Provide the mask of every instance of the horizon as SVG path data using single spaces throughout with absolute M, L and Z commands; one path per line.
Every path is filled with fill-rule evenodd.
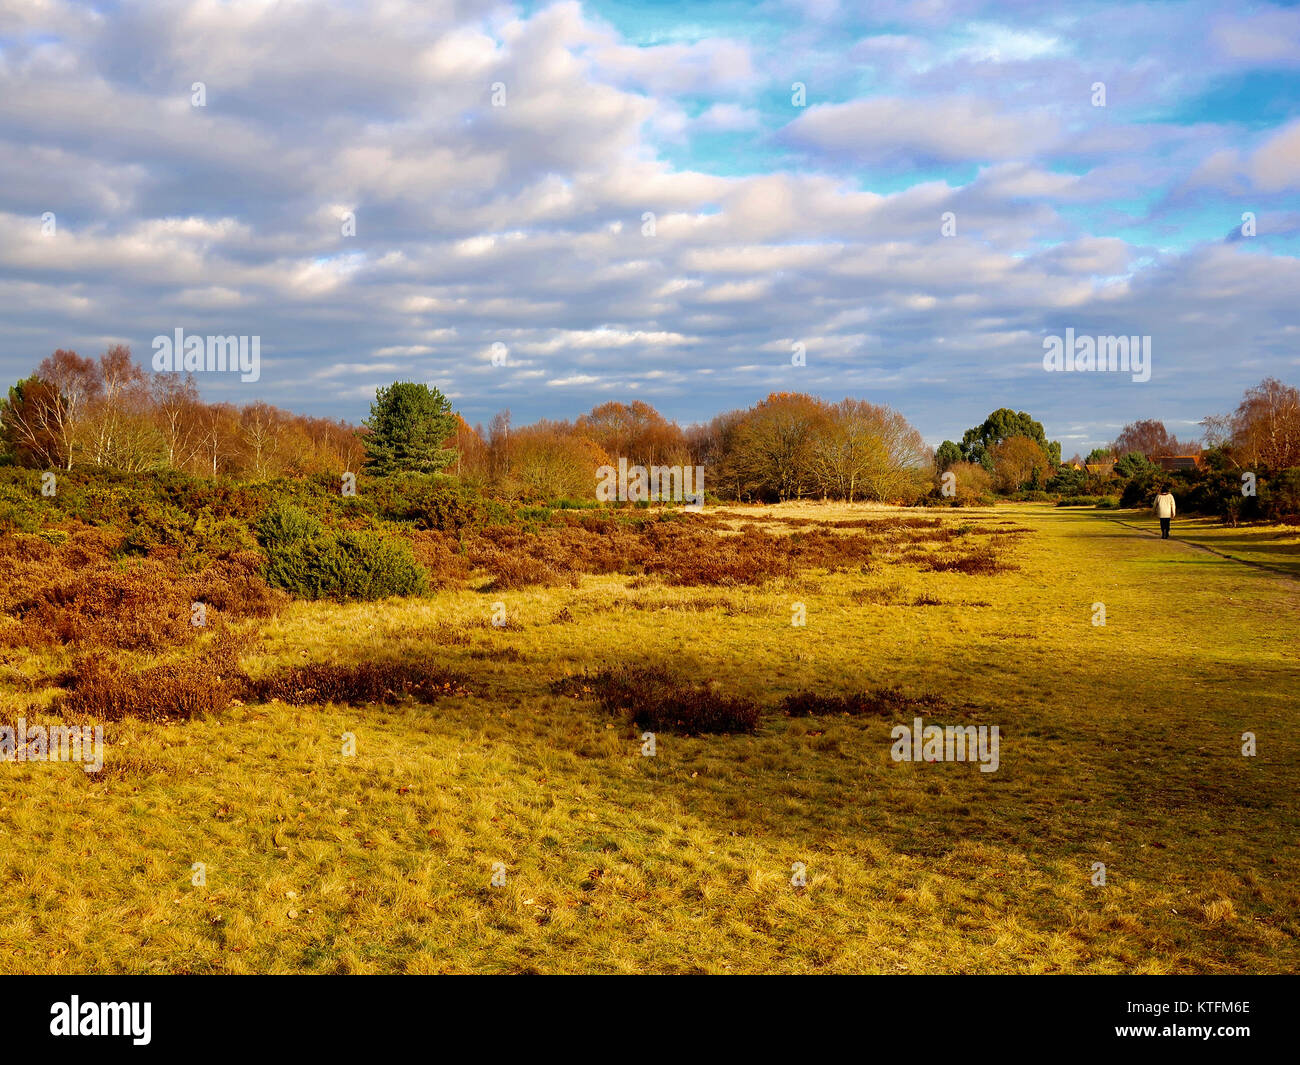
M 804 3 L 662 5 L 618 3 L 388 5 L 389 18 L 329 4 L 9 4 L 0 19 L 0 131 L 9 149 L 0 168 L 0 325 L 7 338 L 3 370 L 15 382 L 58 347 L 91 357 L 120 342 L 148 367 L 153 337 L 174 332 L 261 337 L 260 380 L 195 375 L 205 401 L 266 402 L 302 414 L 363 422 L 376 386 L 409 379 L 439 387 L 472 425 L 507 407 L 517 423 L 574 418 L 602 402 L 643 400 L 684 427 L 782 391 L 864 399 L 899 410 L 933 447 L 1004 407 L 1030 412 L 1067 456 L 1110 443 L 1126 423 L 1155 418 L 1184 440 L 1267 376 L 1296 381 L 1300 150 L 1300 11 L 1293 5 L 1178 4 L 1136 9 L 1096 3 L 1063 14 L 1031 4 L 886 3 L 865 17 L 832 0 Z M 1043 341 L 1067 335 L 1150 337 L 1150 381 L 1125 373 L 1047 374 Z

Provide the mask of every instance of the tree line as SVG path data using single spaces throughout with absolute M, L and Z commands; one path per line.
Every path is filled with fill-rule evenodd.
M 624 458 L 638 466 L 705 466 L 707 491 L 727 498 L 770 501 L 806 498 L 910 500 L 927 490 L 934 457 L 917 430 L 893 409 L 850 398 L 835 404 L 800 393 L 774 393 L 750 408 L 725 413 L 704 424 L 681 427 L 643 401 L 602 403 L 574 420 L 543 419 L 518 427 L 504 410 L 484 426 L 470 426 L 436 388 L 404 381 L 380 390 L 363 425 L 296 415 L 262 402 L 241 405 L 202 402 L 192 376 L 147 373 L 132 360 L 129 348 L 115 344 L 96 360 L 62 349 L 45 359 L 33 374 L 13 385 L 0 405 L 0 462 L 43 468 L 104 467 L 132 472 L 173 468 L 197 475 L 253 480 L 365 469 L 373 473 L 446 473 L 505 498 L 592 498 L 598 469 Z
M 293 414 L 260 401 L 241 405 L 202 402 L 192 376 L 146 373 L 132 358 L 129 347 L 114 344 L 96 359 L 61 349 L 44 359 L 33 374 L 12 386 L 0 404 L 0 462 L 66 471 L 78 467 L 101 467 L 133 472 L 173 468 L 193 474 L 255 480 L 357 469 L 365 448 L 354 427 L 344 422 Z
M 591 498 L 595 491 L 595 471 L 625 458 L 630 466 L 705 467 L 705 490 L 715 496 L 748 501 L 777 501 L 808 498 L 911 501 L 928 490 L 934 457 L 916 429 L 891 408 L 848 398 L 836 404 L 800 393 L 774 393 L 752 407 L 719 415 L 707 423 L 681 428 L 643 401 L 602 403 L 573 421 L 542 420 L 518 428 L 506 410 L 493 417 L 487 429 L 467 425 L 435 390 L 422 385 L 404 384 L 381 390 L 366 426 L 370 468 L 387 473 L 403 467 L 391 460 L 396 451 L 411 451 L 410 439 L 421 435 L 420 458 L 404 467 L 424 471 L 445 467 L 465 481 L 505 498 Z M 421 417 L 432 429 L 420 429 Z
M 1179 441 L 1156 419 L 1127 425 L 1110 446 L 1062 464 L 1060 446 L 1029 413 L 1003 408 L 933 452 L 900 412 L 851 397 L 835 403 L 802 393 L 778 392 L 753 405 L 683 428 L 644 402 L 606 402 L 573 420 L 544 419 L 518 427 L 504 410 L 484 425 L 470 426 L 436 387 L 401 381 L 379 391 L 363 425 L 293 414 L 260 401 L 241 405 L 203 402 L 191 376 L 147 372 L 135 363 L 128 347 L 115 344 L 96 359 L 57 350 L 0 400 L 0 462 L 50 469 L 101 467 L 134 472 L 171 468 L 197 475 L 253 480 L 362 470 L 374 473 L 450 474 L 485 492 L 509 499 L 593 498 L 598 468 L 625 458 L 631 466 L 705 466 L 705 488 L 715 497 L 745 501 L 820 499 L 910 502 L 935 491 L 936 476 L 951 470 L 970 494 L 1061 488 L 1076 466 L 1113 462 L 1121 473 L 1140 458 L 1149 464 L 1166 455 L 1202 452 L 1202 444 Z M 1205 447 L 1242 468 L 1300 466 L 1300 392 L 1270 377 L 1248 392 L 1233 413 L 1204 419 Z
M 946 439 L 934 453 L 938 472 L 952 471 L 975 492 L 991 489 L 1010 494 L 1022 490 L 1077 491 L 1087 478 L 1083 471 L 1091 465 L 1125 478 L 1156 468 L 1160 459 L 1188 455 L 1219 468 L 1242 470 L 1279 470 L 1300 467 L 1300 390 L 1269 377 L 1246 392 L 1233 413 L 1205 417 L 1200 423 L 1203 438 L 1181 441 L 1158 419 L 1143 419 L 1127 424 L 1108 446 L 1092 449 L 1086 457 L 1076 453 L 1069 461 L 1061 462 L 1059 442 L 1046 440 L 1042 425 L 1026 413 L 1004 408 L 993 412 L 985 422 L 966 431 L 959 443 Z

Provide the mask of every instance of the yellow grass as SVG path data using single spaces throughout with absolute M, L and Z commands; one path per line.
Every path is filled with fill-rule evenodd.
M 994 576 L 928 573 L 897 564 L 830 578 L 814 574 L 758 589 L 630 587 L 626 577 L 586 578 L 578 589 L 444 593 L 428 600 L 359 605 L 298 604 L 268 624 L 244 665 L 252 673 L 296 662 L 409 657 L 465 672 L 472 696 L 393 708 L 238 706 L 212 721 L 107 726 L 107 767 L 93 776 L 70 764 L 0 763 L 0 972 L 1282 972 L 1300 968 L 1297 695 L 1300 582 L 1124 528 L 1102 513 L 1025 506 L 943 513 L 953 527 L 1011 521 L 1034 529 L 1010 549 L 1018 571 Z M 888 720 L 768 717 L 757 736 L 657 737 L 656 757 L 642 757 L 640 734 L 589 703 L 548 694 L 550 680 L 599 662 L 667 663 L 684 675 L 773 705 L 787 692 L 897 687 L 980 707 L 970 721 L 1001 726 L 1001 767 L 892 762 Z M 54 667 L 27 652 L 10 652 L 3 668 L 10 685 Z M 864 516 L 863 508 L 804 506 L 765 511 L 830 519 Z M 522 627 L 498 631 L 486 623 L 499 600 Z M 1240 754 L 1243 732 L 1257 735 L 1258 756 Z M 791 626 L 793 604 L 806 604 L 807 627 Z M 206 887 L 191 884 L 194 862 L 206 865 Z M 807 887 L 792 886 L 794 863 L 806 866 Z M 1106 865 L 1106 886 L 1092 885 L 1094 862 Z M 356 735 L 356 755 L 343 755 L 344 733 Z

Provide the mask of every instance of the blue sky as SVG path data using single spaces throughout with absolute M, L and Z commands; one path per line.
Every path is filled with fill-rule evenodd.
M 1110 440 L 1126 421 L 1155 416 L 1183 437 L 1266 375 L 1300 383 L 1300 9 L 1289 4 L 972 2 L 961 0 L 652 3 L 286 2 L 191 0 L 103 4 L 0 1 L 0 326 L 4 375 L 17 379 L 57 346 L 94 354 L 119 341 L 147 360 L 152 337 L 173 332 L 261 336 L 261 380 L 199 376 L 205 396 L 361 420 L 376 386 L 398 379 L 435 383 L 472 422 L 509 407 L 516 421 L 573 416 L 604 400 L 642 398 L 683 423 L 752 403 L 774 389 L 864 398 L 900 409 L 932 443 L 959 435 L 999 405 L 1032 411 L 1069 453 Z M 1151 336 L 1152 376 L 1045 373 L 1042 339 L 1065 332 Z M 206 106 L 192 106 L 192 83 L 205 84 Z M 807 365 L 791 366 L 793 345 L 805 346 Z M 1254 214 L 1255 236 L 1241 234 L 1243 213 Z

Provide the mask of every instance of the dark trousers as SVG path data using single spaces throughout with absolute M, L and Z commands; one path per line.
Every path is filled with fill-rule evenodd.
M 1169 518 L 1162 518 L 1160 519 L 1161 532 L 1162 538 L 1167 539 L 1169 538 L 1171 519 Z

